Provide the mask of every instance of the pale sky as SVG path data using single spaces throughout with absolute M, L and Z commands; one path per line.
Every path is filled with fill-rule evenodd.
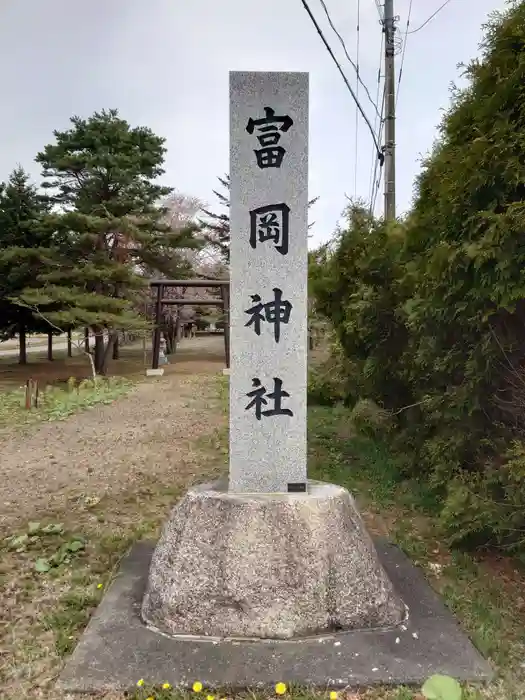
M 0 59 L 4 68 L 2 83 L 0 179 L 4 179 L 19 162 L 40 182 L 38 166 L 33 162 L 36 152 L 53 140 L 52 129 L 65 129 L 72 114 L 87 117 L 99 109 L 115 107 L 133 126 L 146 125 L 167 139 L 166 184 L 215 206 L 216 177 L 229 171 L 228 78 L 229 70 L 308 71 L 310 75 L 310 197 L 321 197 L 313 210 L 315 244 L 330 238 L 345 203 L 345 193 L 369 200 L 371 167 L 373 160 L 372 139 L 361 118 L 357 134 L 357 183 L 354 176 L 356 152 L 355 104 L 299 0 L 84 0 L 0 0 Z M 459 79 L 458 63 L 468 61 L 477 54 L 482 24 L 492 10 L 504 8 L 504 0 L 452 0 L 425 28 L 408 37 L 397 112 L 397 194 L 398 214 L 409 208 L 420 158 L 432 145 L 442 108 L 448 105 L 450 83 Z M 359 64 L 362 78 L 375 100 L 381 36 L 376 0 L 361 0 Z M 353 60 L 357 61 L 356 40 L 357 0 L 325 0 Z M 319 0 L 308 1 L 353 86 L 356 75 L 329 27 Z M 410 29 L 417 29 L 439 6 L 443 0 L 413 0 Z M 400 35 L 404 34 L 410 0 L 395 0 Z M 358 96 L 371 121 L 375 112 L 361 87 Z M 376 211 L 383 209 L 382 188 L 377 198 Z M 396 57 L 398 69 L 402 55 Z

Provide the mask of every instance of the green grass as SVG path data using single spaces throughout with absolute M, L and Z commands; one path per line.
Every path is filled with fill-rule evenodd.
M 129 379 L 117 378 L 112 378 L 108 380 L 100 379 L 95 383 L 90 380 L 84 380 L 77 384 L 74 379 L 59 386 L 47 386 L 44 390 L 39 392 L 38 405 L 26 410 L 25 403 L 25 387 L 10 391 L 0 392 L 0 428 L 11 426 L 26 426 L 40 421 L 60 420 L 78 412 L 99 404 L 109 404 L 128 393 L 134 385 Z
M 390 538 L 424 569 L 432 585 L 437 589 L 481 653 L 491 660 L 497 669 L 497 681 L 484 688 L 466 688 L 465 698 L 490 698 L 501 700 L 512 700 L 525 697 L 525 575 L 518 562 L 498 558 L 499 569 L 493 556 L 484 556 L 449 550 L 444 543 L 435 515 L 437 508 L 435 497 L 426 487 L 415 480 L 403 480 L 401 459 L 392 456 L 384 444 L 356 434 L 350 420 L 350 412 L 344 408 L 310 407 L 309 412 L 309 477 L 335 482 L 346 487 L 355 494 L 371 531 L 380 522 Z M 395 697 L 384 691 L 377 691 L 370 697 L 385 698 Z M 501 574 L 500 569 L 511 574 Z
M 353 427 L 349 409 L 341 406 L 331 407 L 321 407 L 315 406 L 309 408 L 309 474 L 310 478 L 332 481 L 358 493 L 361 499 L 369 500 L 382 508 L 402 505 L 407 508 L 431 514 L 436 510 L 435 496 L 422 484 L 414 480 L 404 480 L 401 457 L 393 457 L 385 444 L 358 434 Z
M 55 649 L 58 656 L 62 657 L 72 652 L 77 642 L 79 631 L 85 627 L 100 598 L 95 592 L 89 590 L 69 591 L 58 600 L 55 610 L 51 613 L 44 616 L 42 622 L 44 629 L 52 631 L 54 635 Z

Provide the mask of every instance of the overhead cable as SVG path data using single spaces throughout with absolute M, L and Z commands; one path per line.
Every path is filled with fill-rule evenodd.
M 340 64 L 334 54 L 319 25 L 316 20 L 308 4 L 307 0 L 301 0 L 303 6 L 307 12 L 315 28 L 332 59 L 336 65 L 344 81 L 346 86 L 355 102 L 361 114 L 369 129 L 376 148 L 377 155 L 380 161 L 384 160 L 384 155 L 382 152 L 371 124 L 347 78 Z
M 373 99 L 366 85 L 362 80 L 360 76 L 359 63 L 359 56 L 357 56 L 357 64 L 352 59 L 349 54 L 344 40 L 334 24 L 328 9 L 324 0 L 319 0 L 323 8 L 331 28 L 339 39 L 346 57 L 356 72 L 358 81 L 363 87 L 376 113 L 379 114 L 377 103 Z M 357 10 L 358 12 L 358 37 L 359 35 L 359 24 L 360 4 L 360 0 L 358 0 Z
M 407 17 L 406 28 L 404 35 L 402 53 L 399 72 L 396 91 L 396 108 L 399 97 L 399 91 L 402 77 L 406 51 L 407 39 L 408 34 L 410 33 L 409 30 L 411 14 L 412 10 L 413 0 L 410 1 Z
M 406 33 L 411 34 L 413 34 L 420 31 L 422 29 L 433 19 L 436 17 L 438 13 L 446 7 L 451 1 L 452 0 L 445 0 L 445 2 L 431 15 L 417 28 L 409 32 Z

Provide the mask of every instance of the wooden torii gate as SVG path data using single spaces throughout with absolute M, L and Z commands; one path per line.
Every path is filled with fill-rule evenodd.
M 154 314 L 155 324 L 153 338 L 152 369 L 158 369 L 160 356 L 161 332 L 161 318 L 163 305 L 180 306 L 186 305 L 191 306 L 199 305 L 204 306 L 221 306 L 224 314 L 224 342 L 226 367 L 230 367 L 230 325 L 229 300 L 230 296 L 229 287 L 229 280 L 211 280 L 199 279 L 177 280 L 150 280 L 150 287 L 157 289 Z M 163 298 L 164 290 L 169 287 L 191 287 L 220 288 L 221 299 L 212 298 L 206 299 L 193 299 L 189 298 L 179 299 Z

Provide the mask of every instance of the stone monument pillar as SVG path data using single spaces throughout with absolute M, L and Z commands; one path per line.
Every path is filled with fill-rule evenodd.
M 224 482 L 193 487 L 174 509 L 154 552 L 142 606 L 142 617 L 148 625 L 169 635 L 288 639 L 346 629 L 384 627 L 400 623 L 405 610 L 382 567 L 350 493 L 336 485 L 307 481 L 306 468 L 308 117 L 308 75 L 304 73 L 255 73 L 235 72 L 230 74 L 231 286 L 230 478 Z
M 230 182 L 231 377 L 230 384 L 230 460 L 229 487 L 232 492 L 286 493 L 306 491 L 307 295 L 308 121 L 308 73 L 232 73 L 230 83 Z

